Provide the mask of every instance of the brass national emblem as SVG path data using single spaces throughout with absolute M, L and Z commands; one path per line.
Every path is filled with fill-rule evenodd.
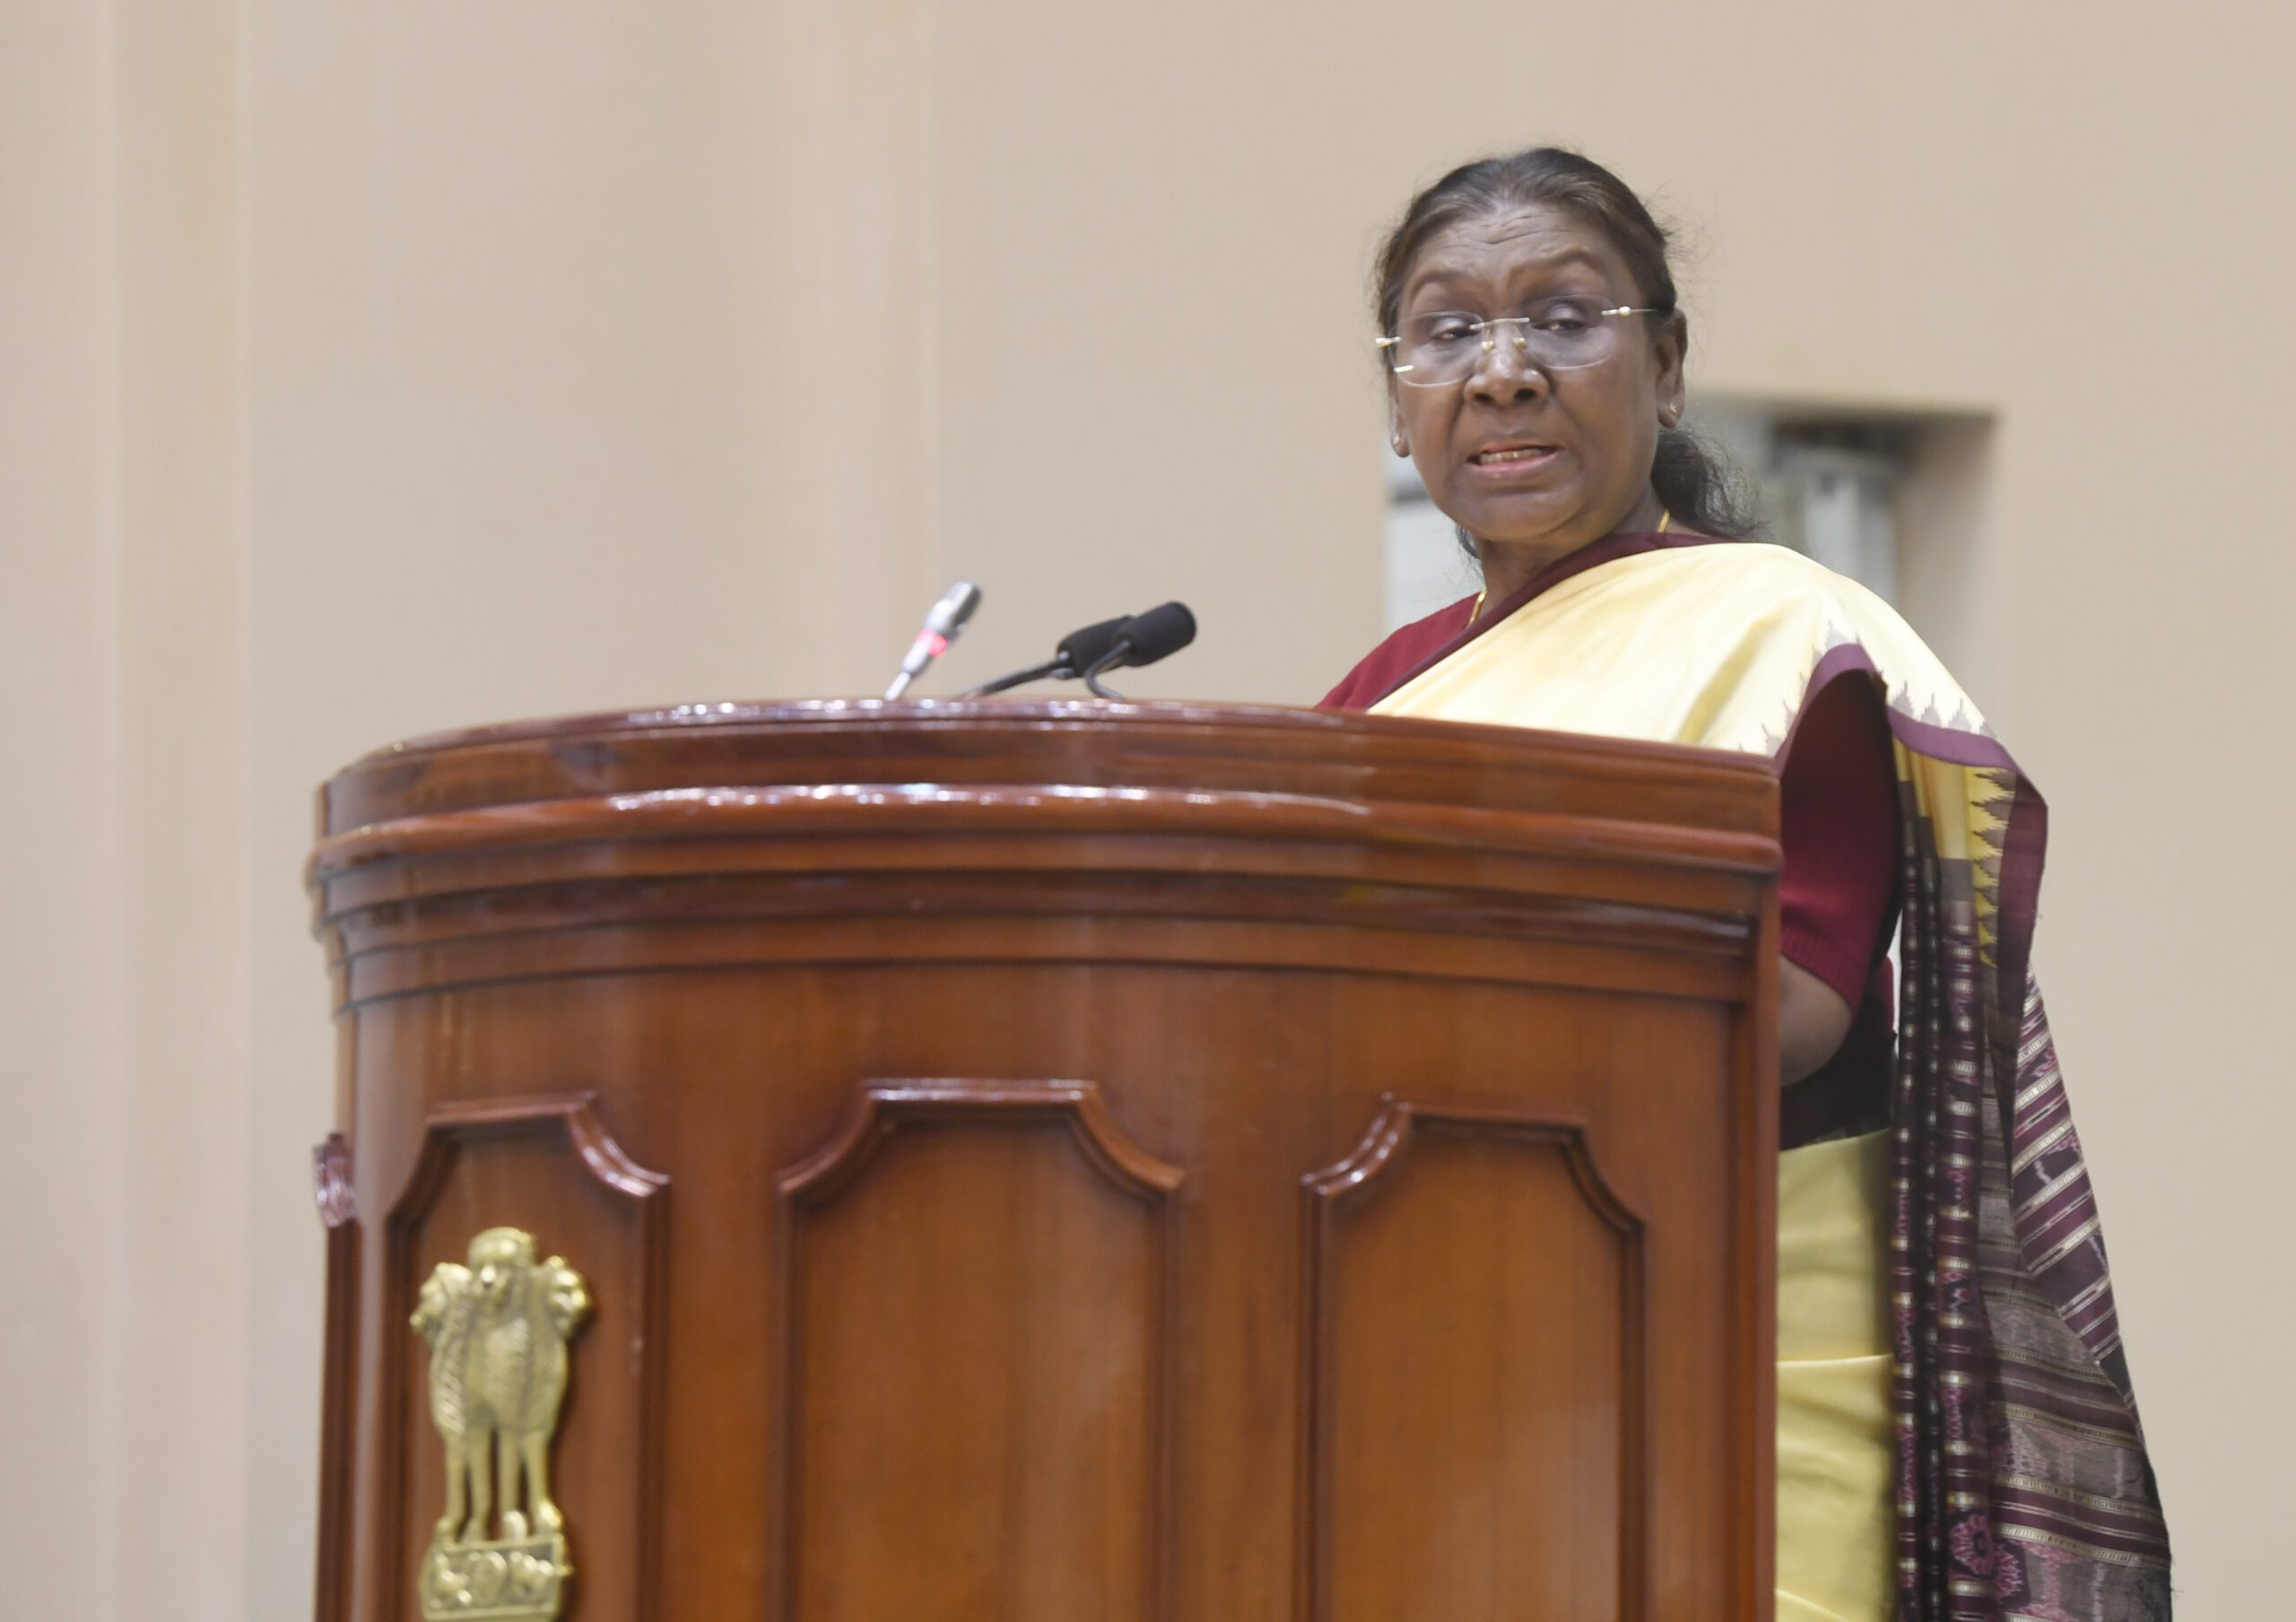
M 591 1308 L 582 1277 L 557 1255 L 536 1263 L 534 1238 L 517 1228 L 498 1227 L 481 1232 L 471 1244 L 468 1267 L 441 1262 L 424 1283 L 411 1323 L 430 1347 L 430 1406 L 446 1455 L 446 1505 L 421 1572 L 422 1611 L 427 1622 L 544 1622 L 560 1615 L 571 1570 L 561 1516 L 550 1494 L 548 1455 L 568 1378 L 568 1342 Z

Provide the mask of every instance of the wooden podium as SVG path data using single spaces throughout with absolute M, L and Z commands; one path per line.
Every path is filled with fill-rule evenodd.
M 472 730 L 379 750 L 325 786 L 310 876 L 340 1030 L 339 1131 L 317 1156 L 328 1250 L 318 1603 L 321 1622 L 561 1614 L 602 1622 L 1758 1622 L 1770 1616 L 1777 837 L 1773 779 L 1754 759 L 1547 734 L 1266 709 L 993 702 L 702 707 Z M 471 1530 L 442 1531 L 451 1447 L 472 1491 L 509 1475 Z M 538 1436 L 548 1482 L 507 1467 Z

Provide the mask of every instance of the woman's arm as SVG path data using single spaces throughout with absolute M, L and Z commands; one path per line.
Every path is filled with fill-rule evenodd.
M 1848 1036 L 1894 910 L 1898 841 L 1895 778 L 1887 720 L 1872 681 L 1860 674 L 1837 678 L 1810 700 L 1780 767 L 1780 822 L 1784 864 L 1780 878 L 1781 964 L 1779 1016 L 1780 1082 L 1788 1086 L 1822 1070 Z
M 1781 1085 L 1790 1085 L 1815 1072 L 1839 1050 L 1850 1030 L 1855 1011 L 1831 984 L 1787 958 L 1780 958 L 1778 1042 Z

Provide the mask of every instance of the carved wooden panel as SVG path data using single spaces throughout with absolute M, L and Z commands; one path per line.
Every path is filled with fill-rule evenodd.
M 351 1150 L 344 1134 L 334 1132 L 314 1149 L 315 1199 L 326 1233 L 317 1526 L 318 1546 L 315 1594 L 315 1622 L 344 1622 L 349 1614 L 351 1472 L 360 1276 L 361 1226 L 357 1218 Z
M 553 1494 L 565 1516 L 575 1572 L 569 1618 L 651 1619 L 657 1612 L 658 1483 L 667 1178 L 635 1165 L 608 1133 L 588 1094 L 450 1103 L 427 1116 L 421 1156 L 388 1217 L 385 1250 L 383 1530 L 375 1616 L 395 1622 L 418 1615 L 413 1583 L 443 1503 L 444 1455 L 429 1411 L 427 1351 L 407 1324 L 422 1282 L 440 1262 L 465 1262 L 471 1238 L 491 1227 L 517 1227 L 533 1234 L 540 1255 L 561 1254 L 586 1278 L 594 1313 L 571 1346 L 570 1377 L 551 1462 Z
M 1307 1304 L 1303 1352 L 1302 1616 L 1316 1622 L 1642 1622 L 1648 1504 L 1644 1223 L 1606 1184 L 1577 1124 L 1478 1111 L 1438 1111 L 1390 1099 L 1353 1155 L 1305 1180 Z
M 782 1622 L 876 1622 L 891 1618 L 996 1617 L 1004 1622 L 1162 1618 L 1169 1598 L 1175 1193 L 1182 1175 L 1123 1139 L 1091 1084 L 955 1081 L 869 1086 L 834 1141 L 781 1176 L 777 1270 L 784 1343 L 777 1409 L 782 1470 L 777 1545 Z

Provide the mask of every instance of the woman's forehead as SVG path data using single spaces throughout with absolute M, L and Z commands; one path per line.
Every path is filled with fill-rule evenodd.
M 1422 290 L 1434 286 L 1507 288 L 1543 280 L 1573 268 L 1591 273 L 1603 282 L 1624 279 L 1626 266 L 1602 231 L 1566 212 L 1538 204 L 1474 215 L 1454 222 L 1431 236 L 1415 256 L 1403 294 L 1406 302 Z

